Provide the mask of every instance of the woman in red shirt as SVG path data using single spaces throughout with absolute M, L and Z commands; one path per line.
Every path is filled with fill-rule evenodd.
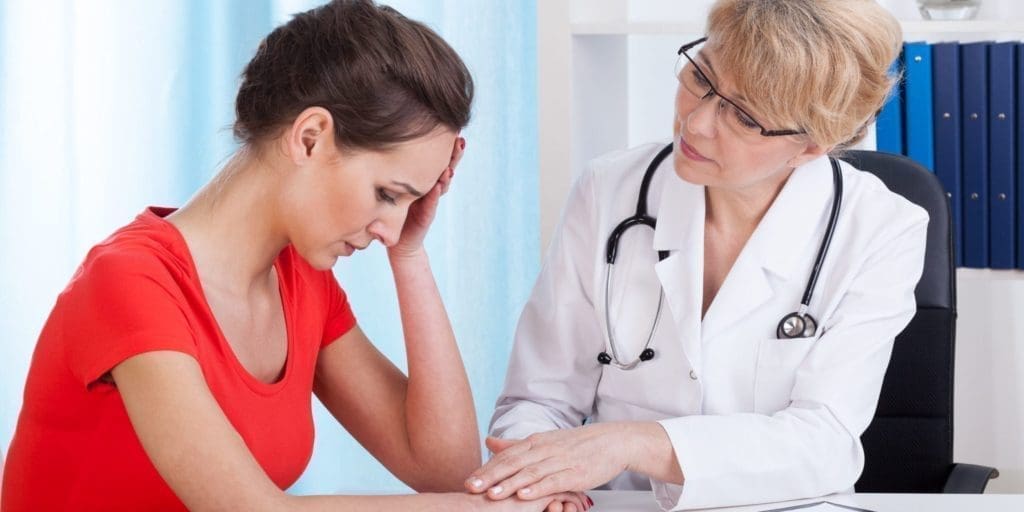
M 457 135 L 468 122 L 473 89 L 470 74 L 455 52 L 431 30 L 369 0 L 338 0 L 295 17 L 269 34 L 245 69 L 236 101 L 235 135 L 243 145 L 218 175 L 181 209 L 150 208 L 91 250 L 59 298 L 40 335 L 26 384 L 24 403 L 9 453 L 3 486 L 2 511 L 45 510 L 543 510 L 548 503 L 498 502 L 458 492 L 401 496 L 291 496 L 282 491 L 297 479 L 309 461 L 314 438 L 310 396 L 314 392 L 341 424 L 396 476 L 418 491 L 456 491 L 480 462 L 479 437 L 468 380 L 422 244 L 440 196 L 446 191 L 466 143 Z M 397 289 L 408 358 L 408 377 L 377 351 L 358 327 L 345 295 L 330 271 L 339 256 L 347 256 L 376 240 L 385 245 Z M 569 509 L 584 508 L 576 496 L 562 496 Z

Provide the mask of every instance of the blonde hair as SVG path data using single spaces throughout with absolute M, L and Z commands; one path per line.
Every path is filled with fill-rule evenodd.
M 902 31 L 897 20 L 873 0 L 719 0 L 712 6 L 707 25 L 708 46 L 715 54 L 717 67 L 729 74 L 738 93 L 746 97 L 767 129 L 803 129 L 812 142 L 826 148 L 850 146 L 863 138 L 867 128 L 899 79 L 899 74 L 890 72 L 891 65 L 898 55 L 902 44 Z

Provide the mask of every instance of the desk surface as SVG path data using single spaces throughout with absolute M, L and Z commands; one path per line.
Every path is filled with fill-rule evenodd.
M 782 508 L 789 506 L 824 501 L 865 509 L 875 512 L 1015 512 L 1024 511 L 1024 494 L 982 494 L 978 495 L 956 494 L 845 494 L 788 502 L 741 507 L 710 509 L 716 512 L 757 512 Z M 586 493 L 596 502 L 592 512 L 656 512 L 660 511 L 651 491 L 590 491 Z

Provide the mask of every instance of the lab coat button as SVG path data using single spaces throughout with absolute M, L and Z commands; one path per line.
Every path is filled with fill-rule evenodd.
M 691 369 L 689 373 L 689 377 L 693 380 L 697 380 L 698 379 L 697 375 L 693 369 Z

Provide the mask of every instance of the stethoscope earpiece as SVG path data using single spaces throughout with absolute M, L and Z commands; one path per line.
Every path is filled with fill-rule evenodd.
M 598 355 L 597 359 L 600 364 L 604 365 L 608 365 L 610 364 L 612 360 L 610 356 L 607 352 L 602 352 Z

